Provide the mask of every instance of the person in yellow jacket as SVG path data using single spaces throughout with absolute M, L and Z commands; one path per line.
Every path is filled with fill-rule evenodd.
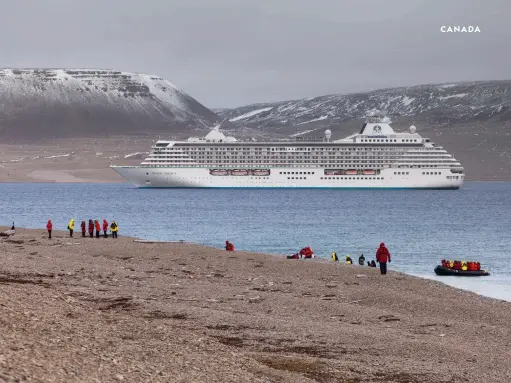
M 338 257 L 336 253 L 337 252 L 332 252 L 332 261 L 339 261 Z
M 349 254 L 346 255 L 346 259 L 345 263 L 347 264 L 351 264 L 349 265 L 353 264 L 353 260 L 351 258 Z
M 73 237 L 73 235 L 75 219 L 73 219 L 75 218 L 71 219 L 68 225 L 67 229 L 69 230 L 70 236 L 71 237 Z
M 110 229 L 112 234 L 112 238 L 117 238 L 118 236 L 118 232 L 119 228 L 116 222 L 114 221 L 113 220 L 110 226 Z

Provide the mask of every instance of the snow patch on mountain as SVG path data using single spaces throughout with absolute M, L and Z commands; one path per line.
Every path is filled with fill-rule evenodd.
M 504 120 L 511 118 L 511 81 L 502 81 L 470 82 L 447 84 L 437 84 L 377 90 L 365 93 L 330 95 L 311 98 L 243 106 L 238 108 L 219 111 L 222 118 L 235 119 L 242 116 L 244 126 L 272 131 L 281 132 L 284 127 L 291 127 L 309 123 L 320 123 L 324 126 L 339 126 L 343 121 L 362 120 L 371 113 L 383 111 L 393 119 L 403 117 L 425 120 L 430 124 L 441 126 L 452 125 L 453 122 L 462 123 L 498 118 Z M 249 113 L 257 109 L 258 113 Z M 264 113 L 258 112 L 265 109 Z
M 42 157 L 45 159 L 51 159 L 64 157 L 68 157 L 72 154 L 70 153 L 68 154 L 57 155 Z
M 459 93 L 461 94 L 456 94 L 448 96 L 443 97 L 439 97 L 440 100 L 445 100 L 453 98 L 459 98 L 464 97 L 468 95 L 468 93 Z
M 303 132 L 299 132 L 294 134 L 291 134 L 290 137 L 295 137 L 304 135 L 315 131 L 319 129 L 311 129 L 313 130 L 308 130 Z
M 409 106 L 414 100 L 415 102 L 415 98 L 411 98 L 406 96 L 404 96 L 401 101 L 405 106 Z
M 268 107 L 266 108 L 258 109 L 244 114 L 240 116 L 238 116 L 234 118 L 229 119 L 229 121 L 233 122 L 238 121 L 244 119 L 246 119 L 261 113 L 264 112 L 266 112 L 272 109 L 272 107 Z
M 314 122 L 319 121 L 326 120 L 328 117 L 328 115 L 325 115 L 321 116 L 321 117 L 306 121 L 298 123 L 297 125 L 300 125 Z

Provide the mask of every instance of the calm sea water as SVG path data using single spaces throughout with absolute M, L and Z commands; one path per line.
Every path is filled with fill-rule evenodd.
M 231 189 L 139 189 L 127 184 L 0 184 L 2 206 L 0 223 L 7 226 L 14 220 L 17 226 L 44 229 L 47 219 L 52 219 L 55 229 L 65 229 L 70 218 L 78 220 L 99 219 L 116 220 L 120 227 L 120 234 L 159 240 L 184 240 L 222 248 L 227 238 L 239 249 L 286 255 L 296 252 L 304 246 L 311 245 L 317 256 L 330 257 L 331 251 L 336 251 L 341 259 L 348 253 L 355 259 L 362 253 L 371 260 L 380 242 L 386 242 L 392 255 L 391 269 L 438 280 L 485 295 L 511 301 L 511 183 L 482 183 L 472 182 L 455 191 L 409 190 L 363 190 Z M 433 269 L 441 258 L 480 261 L 493 274 L 489 277 L 476 278 L 435 277 Z

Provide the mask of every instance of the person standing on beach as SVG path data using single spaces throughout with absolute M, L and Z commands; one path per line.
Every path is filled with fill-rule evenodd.
M 96 220 L 94 221 L 95 225 L 96 233 L 96 238 L 100 238 L 101 225 L 100 224 L 98 220 Z
M 119 230 L 118 226 L 115 221 L 112 221 L 111 226 L 110 224 L 110 229 L 112 234 L 112 238 L 117 238 L 118 236 L 118 230 Z
M 331 259 L 332 257 L 332 261 L 337 262 L 339 261 L 338 257 L 336 253 L 337 252 L 332 252 Z
M 380 270 L 382 275 L 385 275 L 387 272 L 387 260 L 390 264 L 391 260 L 391 256 L 389 250 L 386 248 L 384 243 L 382 242 L 376 252 L 376 259 L 379 264 L 380 264 Z
M 105 220 L 107 219 L 103 219 L 103 225 L 102 223 L 104 235 L 105 238 L 108 238 L 108 233 L 107 235 L 108 228 L 109 226 L 107 221 Z
M 52 237 L 51 238 L 52 228 L 52 221 L 50 220 L 49 219 L 46 226 L 48 233 L 48 238 L 51 239 Z
M 94 230 L 94 224 L 92 219 L 89 219 L 88 226 L 88 230 L 90 238 L 94 237 L 93 236 Z
M 71 219 L 69 223 L 67 228 L 68 228 L 70 235 L 70 237 L 73 237 L 74 227 L 75 219 L 73 219 L 75 218 Z
M 83 220 L 82 219 L 81 225 L 81 229 L 82 237 L 86 237 L 86 222 Z

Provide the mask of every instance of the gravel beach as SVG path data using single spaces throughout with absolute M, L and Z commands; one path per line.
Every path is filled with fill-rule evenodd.
M 377 269 L 339 264 L 324 260 L 289 260 L 270 255 L 224 250 L 183 243 L 140 243 L 122 236 L 117 239 L 67 237 L 67 233 L 55 231 L 50 241 L 44 230 L 17 229 L 15 236 L 0 239 L 1 266 L 0 271 L 0 381 L 13 382 L 393 382 L 511 382 L 511 303 L 483 297 L 438 283 L 394 272 L 382 276 Z

